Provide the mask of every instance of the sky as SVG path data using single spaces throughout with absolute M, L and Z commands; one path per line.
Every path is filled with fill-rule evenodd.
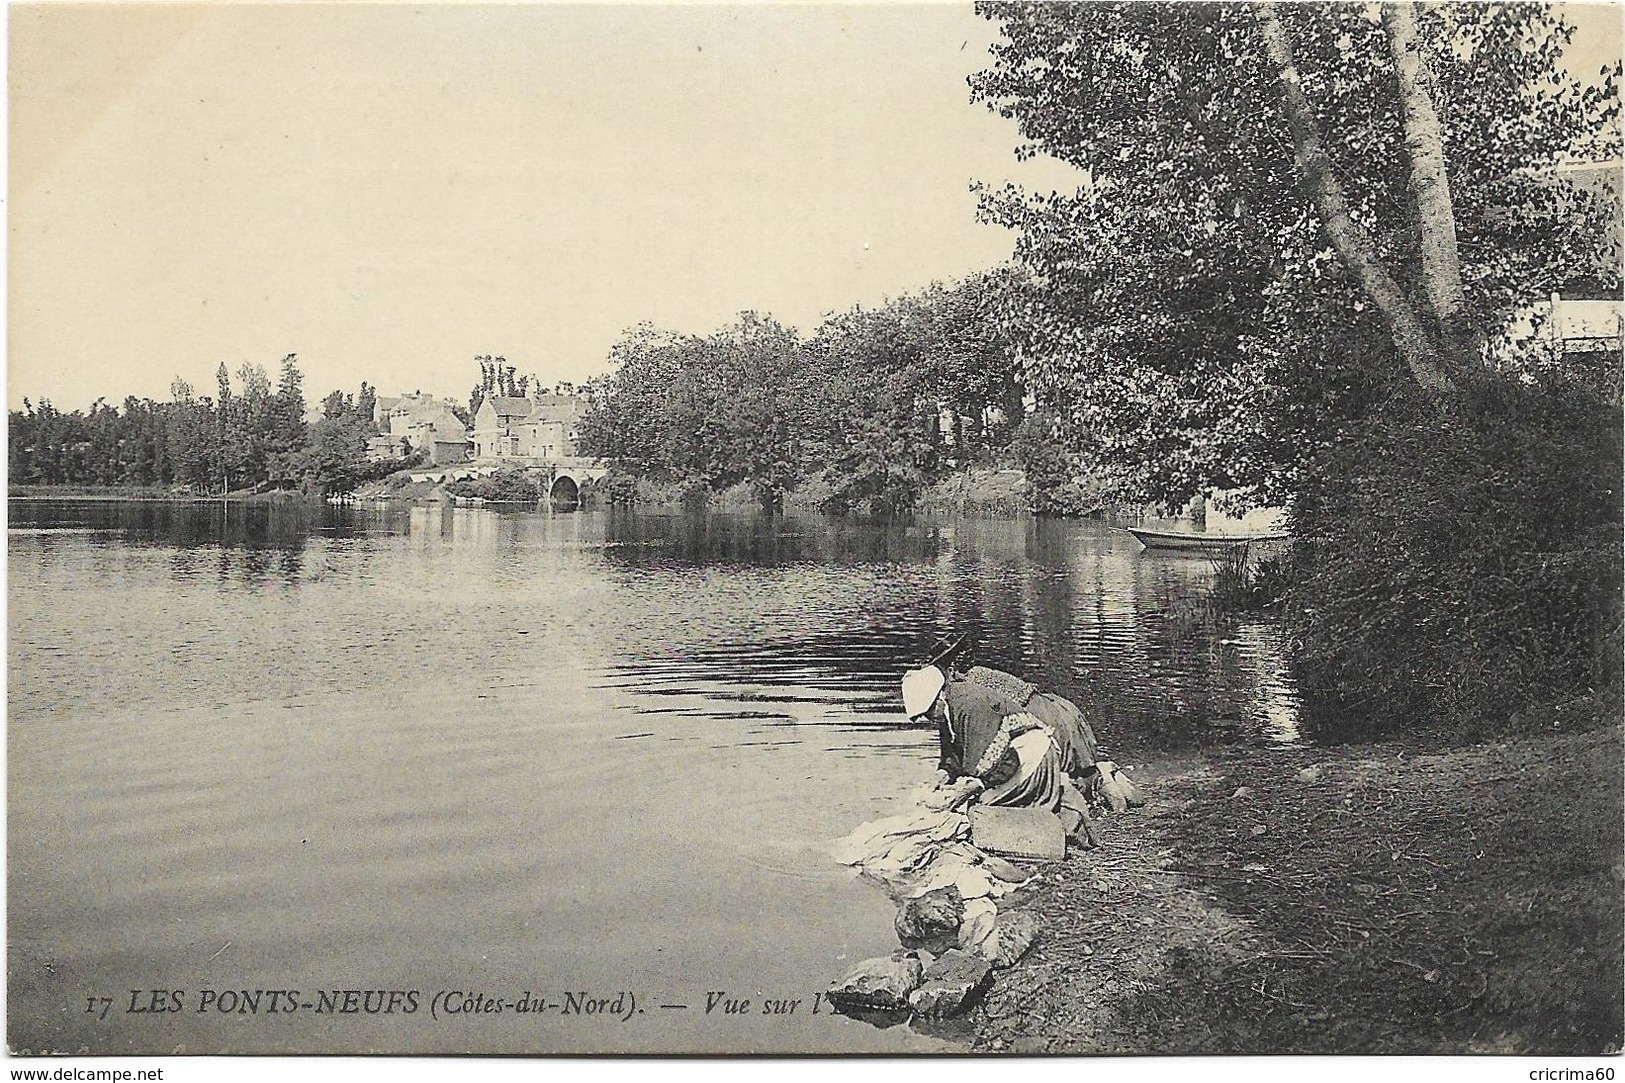
M 216 364 L 261 363 L 273 376 L 283 355 L 297 353 L 309 400 L 368 381 L 386 395 L 418 390 L 464 398 L 479 376 L 475 356 L 498 353 L 547 384 L 601 373 L 619 332 L 641 322 L 703 334 L 754 308 L 810 333 L 823 315 L 957 278 L 1008 258 L 1014 237 L 976 219 L 972 180 L 1070 188 L 1077 174 L 1055 162 L 1016 163 L 1016 126 L 968 100 L 965 77 L 986 66 L 993 27 L 962 3 L 806 5 L 49 4 L 9 7 L 8 405 L 48 398 L 64 410 L 131 395 L 165 400 L 177 375 L 212 394 Z M 1620 56 L 1618 7 L 1576 6 L 1586 69 Z
M 548 384 L 601 372 L 618 333 L 640 321 L 703 334 L 754 308 L 810 332 L 824 314 L 965 275 L 1009 257 L 1010 234 L 976 222 L 971 180 L 1016 177 L 1014 125 L 969 102 L 965 77 L 985 65 L 991 26 L 963 5 L 779 7 L 776 6 L 14 6 L 10 9 L 11 191 L 9 405 L 48 397 L 65 410 L 131 394 L 166 400 L 175 375 L 212 394 L 216 364 L 262 363 L 273 375 L 282 356 L 297 352 L 309 399 L 368 380 L 387 395 L 417 389 L 464 398 L 479 376 L 475 356 L 496 353 Z

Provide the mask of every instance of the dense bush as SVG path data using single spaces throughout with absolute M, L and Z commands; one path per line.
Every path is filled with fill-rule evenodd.
M 483 499 L 491 502 L 524 503 L 534 504 L 542 500 L 542 490 L 538 480 L 522 470 L 501 470 L 489 476 L 456 480 L 447 485 L 447 491 L 454 496 Z
M 1621 663 L 1621 411 L 1571 387 L 1532 388 L 1507 379 L 1482 377 L 1445 399 L 1403 392 L 1348 429 L 1312 462 L 1292 511 L 1297 547 L 1292 610 L 1299 628 L 1298 670 L 1314 718 L 1364 729 L 1442 723 L 1468 732 L 1493 729 L 1524 709 L 1590 696 L 1617 701 Z
M 1041 410 L 1027 417 L 1018 428 L 1011 445 L 1011 453 L 1025 473 L 1028 483 L 1028 509 L 1039 516 L 1083 516 L 1098 515 L 1107 509 L 1110 503 L 1108 490 L 1097 469 L 1083 452 L 1068 449 L 1057 430 L 1057 423 L 1052 413 Z
M 583 506 L 631 507 L 639 503 L 638 479 L 631 475 L 618 472 L 611 472 L 595 482 L 591 483 L 581 491 L 580 497 Z

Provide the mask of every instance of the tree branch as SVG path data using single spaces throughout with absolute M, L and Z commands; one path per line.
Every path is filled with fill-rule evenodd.
M 1300 85 L 1289 35 L 1272 2 L 1255 5 L 1267 54 L 1281 87 L 1283 105 L 1292 137 L 1294 157 L 1300 179 L 1314 201 L 1324 229 L 1338 255 L 1385 318 L 1401 356 L 1420 385 L 1434 392 L 1449 387 L 1445 364 L 1414 305 L 1384 267 L 1368 234 L 1352 217 L 1343 188 L 1335 176 L 1312 109 Z
M 1445 165 L 1442 130 L 1430 91 L 1431 72 L 1426 66 L 1414 5 L 1408 0 L 1399 0 L 1382 5 L 1382 20 L 1396 68 L 1401 119 L 1411 168 L 1411 181 L 1417 207 L 1424 289 L 1440 328 L 1441 337 L 1450 360 L 1460 365 L 1471 337 L 1461 277 L 1452 198 Z

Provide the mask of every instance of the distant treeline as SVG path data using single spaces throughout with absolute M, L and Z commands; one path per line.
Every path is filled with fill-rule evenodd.
M 581 448 L 636 476 L 712 492 L 748 484 L 765 505 L 777 505 L 788 490 L 811 485 L 829 510 L 899 511 L 911 504 L 925 487 L 955 467 L 1020 455 L 1023 433 L 1030 430 L 1016 350 L 997 311 L 1010 272 L 997 270 L 893 300 L 878 308 L 858 308 L 827 318 L 807 340 L 767 315 L 748 313 L 709 335 L 681 335 L 644 324 L 625 332 L 609 354 L 615 371 L 585 386 L 590 404 L 582 425 Z
M 62 412 L 49 402 L 24 402 L 24 410 L 9 412 L 8 461 L 10 484 L 170 487 L 203 494 L 275 489 L 301 489 L 324 493 L 347 491 L 379 470 L 365 461 L 366 439 L 374 433 L 375 390 L 363 382 L 357 396 L 335 390 L 322 400 L 322 418 L 307 424 L 303 380 L 295 354 L 283 358 L 275 388 L 262 365 L 247 363 L 238 368 L 236 388 L 224 363 L 216 370 L 217 394 L 198 396 L 189 382 L 176 378 L 168 403 L 130 396 L 119 408 L 99 399 L 88 411 Z

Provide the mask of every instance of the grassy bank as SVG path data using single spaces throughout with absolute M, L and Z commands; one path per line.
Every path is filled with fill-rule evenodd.
M 1020 469 L 971 468 L 956 472 L 930 486 L 922 493 L 917 505 L 919 510 L 926 513 L 959 515 L 983 518 L 1016 518 L 1031 511 L 1032 497 L 1026 476 Z
M 1024 474 L 1018 469 L 977 468 L 953 473 L 920 491 L 913 510 L 932 515 L 963 515 L 987 518 L 1015 518 L 1030 512 L 1031 494 Z M 739 484 L 721 492 L 711 492 L 692 483 L 665 483 L 614 472 L 603 481 L 592 486 L 584 494 L 589 504 L 630 504 L 647 508 L 671 509 L 701 507 L 731 510 L 747 510 L 759 507 L 759 501 L 749 485 Z M 785 511 L 818 512 L 825 510 L 837 494 L 824 475 L 810 478 L 784 494 L 783 507 Z M 864 514 L 867 508 L 854 509 Z
M 978 1048 L 1018 1052 L 1199 1053 L 1447 1053 L 1594 1054 L 1620 1049 L 1622 1013 L 1622 739 L 1618 724 L 1577 732 L 1549 729 L 1494 743 L 1431 751 L 1414 744 L 1230 753 L 1212 761 L 1139 774 L 1150 804 L 1109 822 L 1104 847 L 1050 868 L 1025 904 L 1044 922 L 1045 938 L 1021 966 L 1001 977 L 976 1018 Z

